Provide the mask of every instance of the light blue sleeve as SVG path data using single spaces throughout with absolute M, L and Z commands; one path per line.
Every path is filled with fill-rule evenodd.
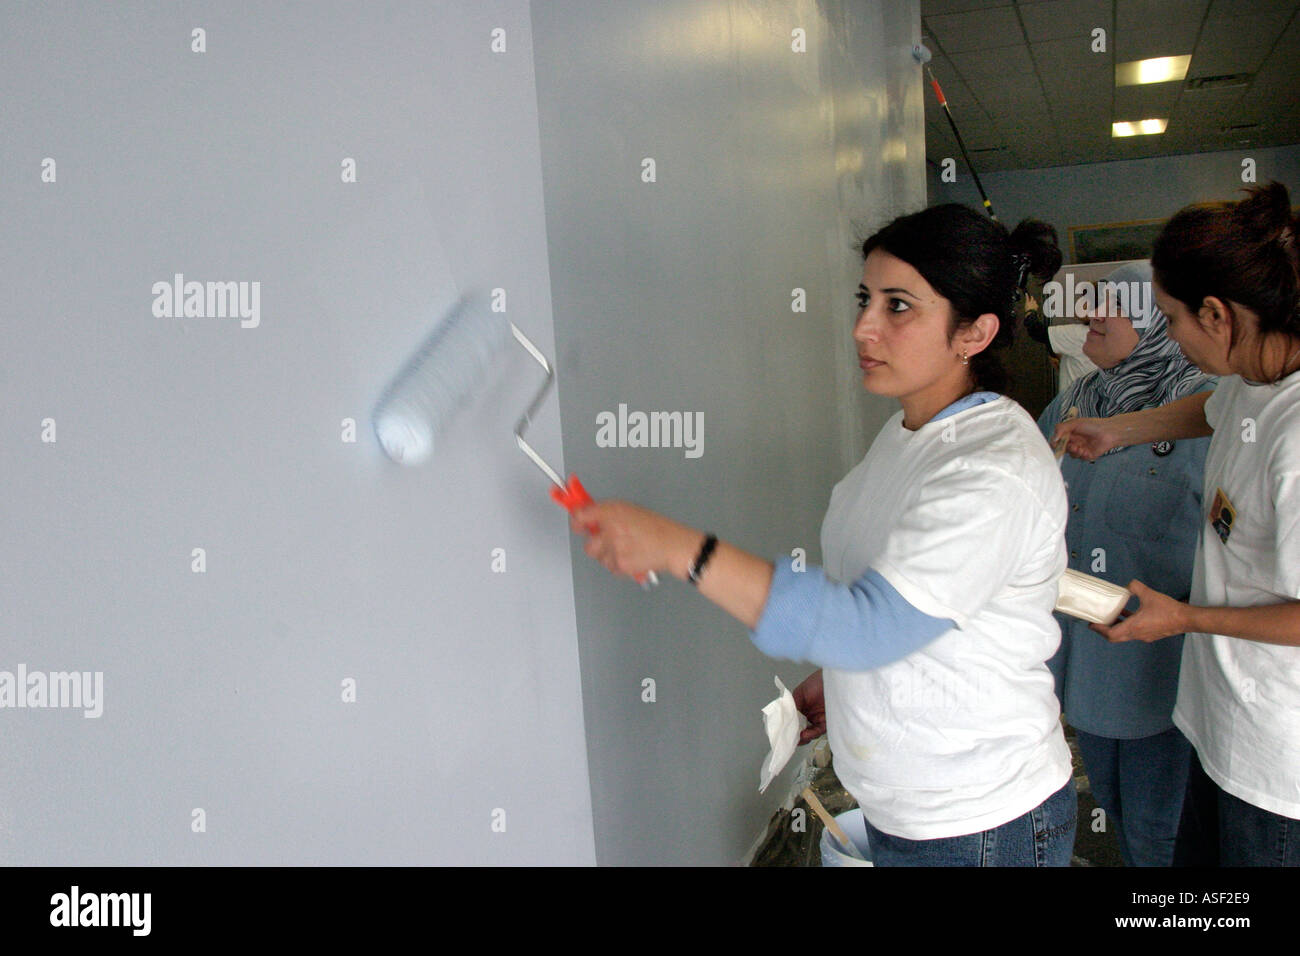
M 828 579 L 822 569 L 812 566 L 803 571 L 793 571 L 788 555 L 777 556 L 768 599 L 757 626 L 750 634 L 755 645 L 768 656 L 807 662 L 840 670 L 871 670 L 902 659 L 956 626 L 954 621 L 925 614 L 906 601 L 880 574 L 871 569 L 851 585 L 842 585 Z
M 756 646 L 768 656 L 812 663 L 840 670 L 871 670 L 902 659 L 957 625 L 951 619 L 933 617 L 912 606 L 878 571 L 870 570 L 848 587 L 831 581 L 815 566 L 799 572 L 793 571 L 788 556 L 780 555 L 777 559 L 768 599 L 756 628 L 749 633 Z M 1002 396 L 995 392 L 977 391 L 956 401 L 935 415 L 932 422 Z

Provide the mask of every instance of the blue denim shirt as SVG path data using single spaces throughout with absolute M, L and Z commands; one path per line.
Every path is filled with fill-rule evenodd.
M 931 617 L 913 606 L 880 574 L 872 569 L 848 586 L 829 580 L 823 570 L 814 566 L 795 572 L 787 555 L 777 555 L 768 598 L 756 628 L 749 634 L 753 643 L 768 656 L 804 661 L 841 670 L 869 670 L 900 660 L 956 626 L 952 619 Z M 1001 396 L 994 392 L 980 391 L 963 397 L 935 415 L 932 422 Z
M 1066 536 L 1069 567 L 1125 587 L 1133 578 L 1182 602 L 1189 598 L 1194 558 L 1202 523 L 1202 476 L 1209 437 L 1127 447 L 1092 463 L 1066 455 L 1061 463 L 1070 507 Z M 1063 644 L 1049 663 L 1067 722 L 1083 732 L 1116 739 L 1133 739 L 1161 733 L 1173 726 L 1171 716 L 1176 696 L 1183 638 L 1180 634 L 1149 643 L 1135 641 L 1112 644 L 1079 619 L 1057 613 Z M 1049 440 L 1062 414 L 1060 394 L 1040 415 L 1039 427 Z

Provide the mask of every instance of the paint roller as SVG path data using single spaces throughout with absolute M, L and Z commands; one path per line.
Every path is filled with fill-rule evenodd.
M 994 210 L 968 154 L 965 144 L 956 124 L 946 98 L 938 81 L 929 65 L 932 59 L 932 52 L 921 43 L 913 45 L 911 52 L 913 57 L 930 77 L 931 84 L 939 104 L 943 110 L 964 159 L 987 212 L 994 221 L 998 221 Z
M 503 313 L 493 311 L 483 293 L 462 296 L 442 322 L 438 324 L 383 392 L 372 417 L 376 437 L 389 458 L 402 465 L 420 465 L 431 457 L 448 421 L 490 371 L 512 336 L 546 372 L 545 381 L 517 423 L 514 433 L 518 447 L 551 480 L 550 497 L 571 513 L 593 501 L 575 474 L 564 481 L 528 443 L 523 436 L 554 382 L 554 369 L 540 351 Z M 654 571 L 636 578 L 643 588 L 659 583 Z

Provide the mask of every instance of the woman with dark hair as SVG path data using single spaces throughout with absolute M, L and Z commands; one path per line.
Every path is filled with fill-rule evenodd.
M 1060 630 L 1052 615 L 1065 559 L 1066 498 L 1059 470 L 1031 416 L 999 392 L 1008 379 L 995 353 L 1013 339 L 1012 310 L 1028 276 L 1058 252 L 1032 223 L 1011 232 L 969 208 L 947 204 L 898 218 L 866 240 L 854 340 L 867 391 L 899 399 L 903 408 L 885 423 L 866 455 L 833 490 L 820 537 L 825 567 L 796 571 L 784 555 L 771 562 L 628 502 L 601 501 L 573 514 L 573 529 L 589 535 L 585 552 L 619 575 L 671 571 L 746 625 L 757 648 L 772 656 L 822 665 L 795 692 L 796 705 L 810 720 L 802 742 L 828 731 L 839 777 L 861 806 L 876 865 L 1069 866 L 1077 806 L 1071 764 L 1047 661 L 1060 643 Z
M 1190 744 L 1172 722 L 1182 645 L 1181 634 L 1155 644 L 1110 644 L 1079 618 L 1060 615 L 1062 646 L 1050 663 L 1066 719 L 1073 728 L 1093 793 L 1117 839 L 1124 864 L 1131 866 L 1171 865 L 1190 756 Z M 1070 568 L 1123 586 L 1135 577 L 1181 599 L 1189 596 L 1202 500 L 1201 485 L 1208 440 L 1202 438 L 1113 449 L 1092 463 L 1069 458 L 1061 462 L 1071 508 L 1066 534 Z M 1071 408 L 1084 417 L 1108 416 L 1155 407 L 1208 388 L 1216 382 L 1187 360 L 1167 333 L 1167 319 L 1152 300 L 1152 269 L 1148 263 L 1126 263 L 1104 277 L 1083 350 L 1099 369 L 1075 382 L 1048 405 L 1038 422 L 1047 437 Z
M 1194 865 L 1300 865 L 1300 557 L 1300 256 L 1297 251 L 1297 223 L 1284 185 L 1251 188 L 1243 201 L 1186 207 L 1171 219 L 1156 242 L 1152 259 L 1157 302 L 1169 321 L 1169 334 L 1199 369 L 1223 377 L 1213 395 L 1195 394 L 1158 408 L 1103 418 L 1085 418 L 1058 425 L 1053 439 L 1065 438 L 1070 453 L 1091 461 L 1115 447 L 1210 435 L 1201 496 L 1208 505 L 1201 522 L 1190 599 L 1186 604 L 1134 580 L 1128 586 L 1140 598 L 1140 608 L 1117 625 L 1094 628 L 1111 641 L 1154 641 L 1185 632 L 1174 722 L 1194 746 L 1174 863 Z

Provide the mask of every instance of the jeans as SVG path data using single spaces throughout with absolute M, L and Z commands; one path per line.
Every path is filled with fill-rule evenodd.
M 1172 863 L 1192 750 L 1191 745 L 1175 726 L 1162 733 L 1137 739 L 1123 740 L 1093 735 L 1076 729 L 1076 739 L 1097 803 L 1105 812 L 1107 825 L 1113 825 L 1123 861 L 1128 866 L 1169 867 Z
M 1300 866 L 1300 820 L 1283 816 L 1252 805 L 1223 790 L 1205 772 L 1197 756 L 1193 751 L 1173 865 L 1190 867 L 1279 866 Z
M 926 840 L 912 840 L 884 833 L 866 822 L 872 860 L 876 866 L 951 866 L 1024 867 L 1069 866 L 1073 852 L 1077 812 L 1077 795 L 1073 777 L 1063 787 L 1037 807 L 1019 817 L 997 827 L 967 835 Z

